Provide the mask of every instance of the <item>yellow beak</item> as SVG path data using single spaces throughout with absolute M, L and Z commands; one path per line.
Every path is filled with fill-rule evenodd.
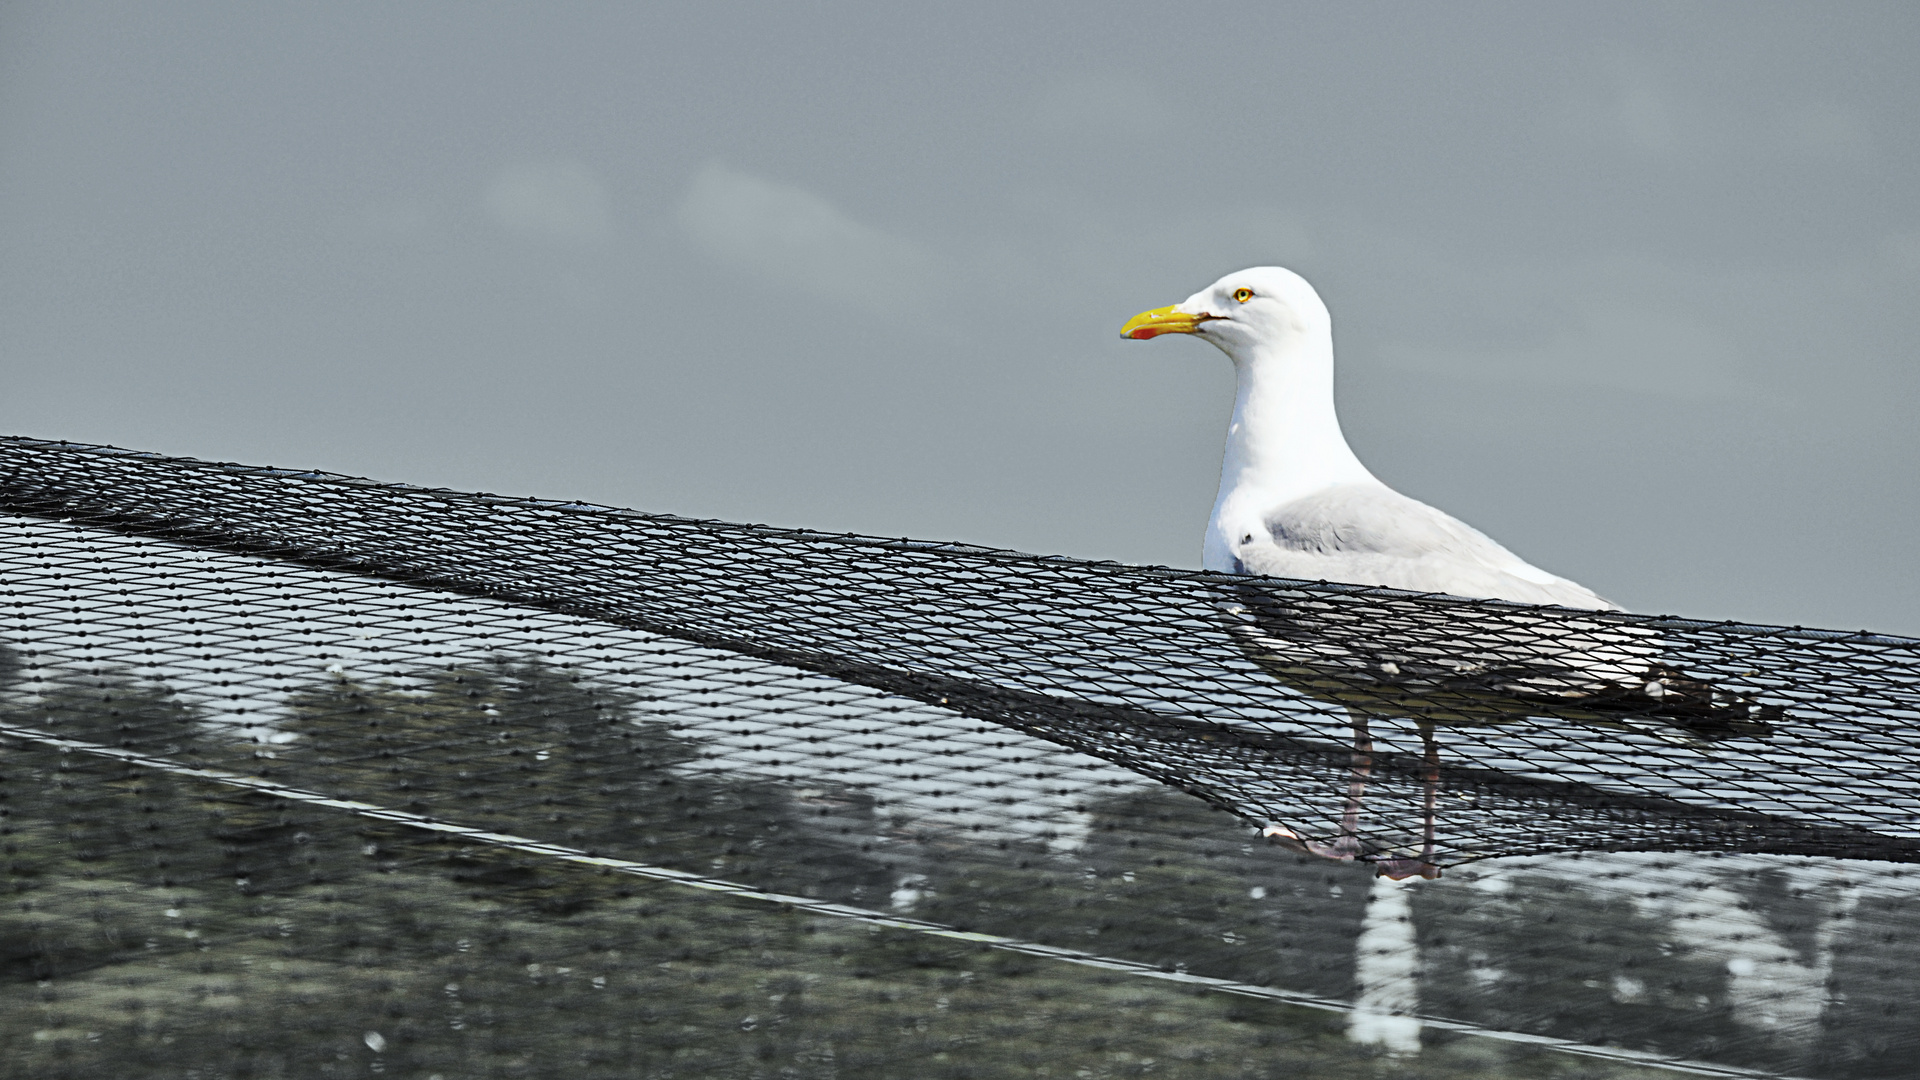
M 1124 325 L 1120 333 L 1123 338 L 1146 340 L 1167 333 L 1195 334 L 1202 317 L 1177 311 L 1173 305 L 1150 310 L 1135 316 Z

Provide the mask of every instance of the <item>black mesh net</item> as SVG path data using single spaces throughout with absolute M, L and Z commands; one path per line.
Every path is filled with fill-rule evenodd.
M 1917 856 L 1920 641 L 1536 607 L 752 527 L 14 439 L 0 447 L 0 707 L 9 905 L 1 919 L 12 978 L 0 1039 L 38 1075 L 596 1075 L 1564 1075 L 1912 1075 L 1920 1038 L 1905 1004 Z

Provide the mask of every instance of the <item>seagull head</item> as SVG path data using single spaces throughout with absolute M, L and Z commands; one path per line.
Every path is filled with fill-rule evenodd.
M 1255 267 L 1230 274 L 1178 304 L 1142 312 L 1123 325 L 1121 337 L 1144 340 L 1170 333 L 1191 334 L 1208 340 L 1237 361 L 1267 350 L 1283 350 L 1300 342 L 1330 337 L 1330 314 L 1313 287 L 1295 272 L 1279 267 Z

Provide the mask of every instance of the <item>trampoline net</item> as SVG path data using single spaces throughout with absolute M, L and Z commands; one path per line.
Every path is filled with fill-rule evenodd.
M 1912 1076 L 1920 1042 L 1909 1000 L 1920 820 L 1914 771 L 1920 642 L 1894 638 L 1599 613 L 1044 558 L 958 546 L 820 535 L 14 439 L 0 440 L 0 801 L 4 811 L 5 1054 L 40 1076 L 199 1076 L 1190 1076 Z

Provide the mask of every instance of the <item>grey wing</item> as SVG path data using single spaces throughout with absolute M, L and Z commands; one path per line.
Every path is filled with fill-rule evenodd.
M 1683 731 L 1689 739 L 1710 740 L 1738 735 L 1765 735 L 1783 711 L 1688 676 L 1662 661 L 1659 631 L 1614 616 L 1516 611 L 1494 617 L 1400 626 L 1307 625 L 1307 616 L 1257 600 L 1239 608 L 1251 620 L 1241 633 L 1263 667 L 1300 689 L 1364 711 L 1391 712 L 1406 708 L 1433 719 L 1479 720 L 1549 708 L 1560 715 L 1600 722 L 1654 721 Z M 1476 530 L 1427 505 L 1380 486 L 1346 485 L 1285 504 L 1267 515 L 1268 541 L 1244 546 L 1242 560 L 1250 572 L 1598 610 L 1618 609 L 1588 589 L 1532 566 Z
M 1264 519 L 1268 536 L 1244 545 L 1240 557 L 1248 572 L 1299 578 L 1329 580 L 1470 597 L 1598 609 L 1616 607 L 1587 588 L 1534 567 L 1477 530 L 1428 505 L 1379 485 L 1341 485 L 1276 507 Z
M 1266 516 L 1267 542 L 1248 545 L 1242 559 L 1251 572 L 1590 610 L 1615 607 L 1588 589 L 1530 565 L 1482 533 L 1428 505 L 1378 485 L 1342 485 L 1279 506 Z M 1605 621 L 1513 614 L 1491 633 L 1481 633 L 1472 620 L 1415 630 L 1403 641 L 1375 630 L 1357 640 L 1337 644 L 1320 635 L 1306 635 L 1350 662 L 1389 667 L 1411 677 L 1416 670 L 1447 684 L 1473 685 L 1497 697 L 1518 694 L 1575 699 L 1645 682 L 1656 644 L 1643 633 Z

